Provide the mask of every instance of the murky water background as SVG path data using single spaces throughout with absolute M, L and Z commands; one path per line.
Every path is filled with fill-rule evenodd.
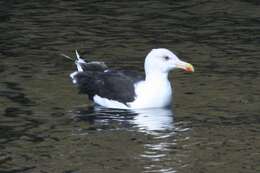
M 260 173 L 260 82 L 259 78 L 260 72 L 260 3 L 256 0 L 210 0 L 147 1 L 112 2 L 92 1 L 23 1 L 0 1 L 0 147 L 0 172 L 9 173 L 21 172 L 36 173 L 82 173 L 89 172 L 93 173 L 106 172 L 120 173 L 124 172 L 169 173 L 179 172 L 208 173 L 212 172 L 247 173 Z M 80 97 L 67 76 L 74 68 L 73 63 L 58 54 L 64 53 L 74 57 L 74 50 L 78 49 L 81 54 L 92 60 L 103 60 L 113 67 L 142 70 L 144 58 L 151 48 L 165 47 L 174 51 L 182 59 L 194 64 L 196 73 L 188 74 L 181 71 L 174 71 L 170 77 L 174 84 L 175 92 L 173 110 L 160 109 L 134 112 L 93 108 L 84 95 Z

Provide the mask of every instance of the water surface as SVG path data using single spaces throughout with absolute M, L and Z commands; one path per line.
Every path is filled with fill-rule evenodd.
M 118 2 L 114 1 L 36 1 L 29 0 L 25 2 L 11 1 L 1 1 L 0 6 L 0 110 L 0 172 L 11 173 L 19 172 L 64 173 L 134 172 L 157 173 L 191 172 L 206 173 L 215 172 L 246 173 L 260 173 L 260 122 L 259 113 L 260 91 L 259 87 L 260 23 L 259 1 L 237 0 L 209 0 L 145 1 Z M 138 111 L 108 110 L 92 106 L 85 96 L 79 95 L 67 76 L 75 68 L 72 62 L 60 56 L 61 52 L 74 57 L 74 50 L 78 49 L 81 54 L 91 60 L 100 60 L 115 68 L 132 69 L 142 71 L 144 57 L 152 48 L 165 47 L 173 51 L 182 59 L 194 65 L 196 73 L 190 74 L 176 70 L 169 76 L 174 85 L 174 101 L 172 110 L 161 109 Z

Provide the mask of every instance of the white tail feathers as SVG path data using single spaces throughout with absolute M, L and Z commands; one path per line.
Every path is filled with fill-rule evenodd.
M 70 78 L 72 79 L 73 84 L 77 84 L 78 80 L 77 82 L 77 78 L 76 76 L 79 72 L 83 72 L 84 71 L 83 68 L 86 63 L 87 65 L 87 62 L 83 59 L 80 57 L 80 55 L 76 49 L 75 51 L 76 55 L 75 64 L 77 68 L 77 71 L 74 72 L 70 74 Z M 73 60 L 72 58 L 64 54 L 61 54 L 62 56 L 68 59 Z
M 80 56 L 77 50 L 75 50 L 76 56 L 78 60 L 80 60 Z
M 82 72 L 83 70 L 82 66 L 80 65 L 82 64 L 86 64 L 86 63 L 80 56 L 77 50 L 75 50 L 76 55 L 77 59 L 76 58 L 75 63 L 79 72 Z
M 85 60 L 82 59 L 79 54 L 77 50 L 75 50 L 76 55 L 77 59 L 76 61 L 80 63 L 86 63 Z
M 77 81 L 75 77 L 78 73 L 77 71 L 76 71 L 72 73 L 71 72 L 70 76 L 74 85 L 75 83 L 76 85 Z

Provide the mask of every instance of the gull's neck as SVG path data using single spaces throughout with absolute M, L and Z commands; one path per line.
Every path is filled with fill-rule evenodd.
M 168 77 L 168 73 L 164 73 L 156 71 L 148 71 L 150 72 L 146 72 L 146 74 L 145 81 L 151 83 L 158 83 L 165 82 L 169 82 Z

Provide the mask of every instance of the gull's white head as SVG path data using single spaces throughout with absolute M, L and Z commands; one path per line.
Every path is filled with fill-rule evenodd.
M 157 49 L 152 49 L 148 55 L 146 57 L 144 67 L 145 65 L 145 71 L 146 75 L 148 74 L 159 73 L 163 73 L 168 74 L 169 72 L 170 71 L 176 68 L 179 68 L 184 70 L 188 72 L 194 72 L 194 69 L 192 65 L 179 59 L 174 53 L 167 49 L 163 48 L 159 48 Z

